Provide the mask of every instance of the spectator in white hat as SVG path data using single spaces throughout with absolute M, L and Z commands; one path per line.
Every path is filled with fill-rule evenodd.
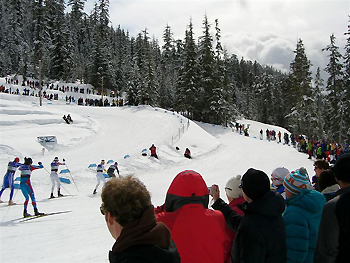
M 279 193 L 285 198 L 285 188 L 283 185 L 284 178 L 289 174 L 289 170 L 286 168 L 282 167 L 278 167 L 272 171 L 271 177 L 272 185 L 272 190 Z

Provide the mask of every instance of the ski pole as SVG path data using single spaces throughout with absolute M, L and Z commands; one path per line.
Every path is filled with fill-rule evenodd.
M 65 164 L 68 170 L 74 184 L 77 189 L 78 193 L 79 192 L 78 188 L 71 173 L 66 163 Z M 65 160 L 64 161 L 65 163 Z

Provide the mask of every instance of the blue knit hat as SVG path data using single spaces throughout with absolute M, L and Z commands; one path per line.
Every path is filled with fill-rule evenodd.
M 300 193 L 302 189 L 308 189 L 310 184 L 309 176 L 308 175 L 306 169 L 302 167 L 298 170 L 290 172 L 284 179 L 284 180 L 283 184 L 286 190 L 295 195 L 299 194 Z

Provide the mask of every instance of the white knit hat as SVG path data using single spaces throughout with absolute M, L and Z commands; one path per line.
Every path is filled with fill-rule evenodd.
M 225 190 L 227 195 L 228 196 L 232 198 L 238 198 L 244 195 L 243 194 L 241 187 L 240 189 L 239 187 L 241 183 L 241 175 L 237 175 L 236 177 L 232 177 L 231 180 L 230 178 L 226 184 Z
M 281 167 L 277 167 L 279 168 L 274 169 L 271 175 L 271 180 L 275 182 L 275 185 L 282 185 L 284 180 L 285 176 L 289 174 L 289 170 L 287 168 Z

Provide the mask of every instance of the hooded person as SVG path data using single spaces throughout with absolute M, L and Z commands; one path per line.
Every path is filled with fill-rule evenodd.
M 319 227 L 323 208 L 326 202 L 324 195 L 315 190 L 309 189 L 310 183 L 309 177 L 304 167 L 291 172 L 284 179 L 284 183 L 286 195 L 286 209 L 283 215 L 284 222 L 286 230 L 287 258 L 287 262 L 314 262 L 314 255 Z
M 331 169 L 334 173 L 340 188 L 335 194 L 334 198 L 327 202 L 323 210 L 319 231 L 315 254 L 315 263 L 341 262 L 342 263 L 349 262 L 350 240 L 350 153 L 346 153 L 341 155 Z
M 164 210 L 156 214 L 157 222 L 162 222 L 168 227 L 171 232 L 172 237 L 178 249 L 182 263 L 189 263 L 198 262 L 205 263 L 228 262 L 230 249 L 230 239 L 223 215 L 218 211 L 208 209 L 209 199 L 209 193 L 207 185 L 200 174 L 191 170 L 185 170 L 177 175 L 172 182 L 167 192 L 165 203 Z
M 238 214 L 227 204 L 220 198 L 220 193 L 218 185 L 213 185 L 212 197 L 214 201 L 213 208 L 222 212 L 225 218 L 227 226 L 236 232 L 236 236 L 231 251 L 231 263 L 244 262 L 260 262 L 273 263 L 271 262 L 281 263 L 286 262 L 285 228 L 283 223 L 282 214 L 285 208 L 283 197 L 279 194 L 270 190 L 270 181 L 267 175 L 262 171 L 251 168 L 243 175 L 240 186 L 242 189 L 245 201 L 243 204 L 244 217 Z

